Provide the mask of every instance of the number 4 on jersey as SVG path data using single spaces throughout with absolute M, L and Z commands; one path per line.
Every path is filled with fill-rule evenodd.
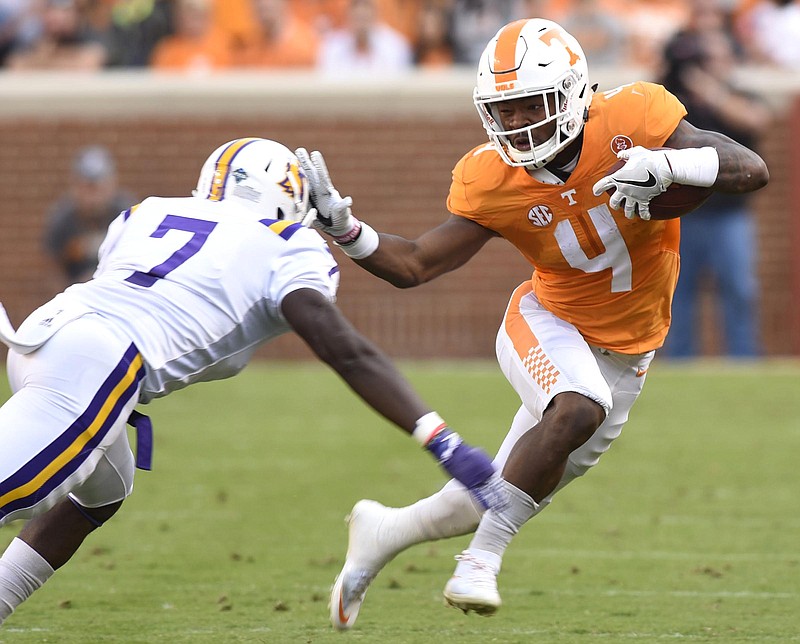
M 607 205 L 603 204 L 589 210 L 588 214 L 606 250 L 590 259 L 581 247 L 570 222 L 565 220 L 558 224 L 554 233 L 562 254 L 571 267 L 591 274 L 610 268 L 612 272 L 611 293 L 630 291 L 632 287 L 632 264 L 629 252 L 621 233 Z

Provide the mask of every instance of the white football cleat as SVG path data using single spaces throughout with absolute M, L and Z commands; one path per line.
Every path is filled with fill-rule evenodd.
M 501 560 L 498 555 L 483 551 L 466 550 L 454 558 L 459 562 L 453 575 L 447 583 L 443 593 L 448 604 L 465 612 L 474 611 L 480 615 L 491 616 L 498 610 L 502 603 L 497 586 L 497 575 L 499 571 Z M 478 551 L 481 556 L 476 556 Z
M 392 510 L 375 501 L 363 500 L 357 502 L 346 519 L 348 526 L 348 547 L 345 564 L 336 579 L 332 588 L 329 607 L 331 623 L 338 630 L 346 630 L 352 628 L 356 620 L 369 585 L 381 570 L 402 548 L 391 543 L 391 530 L 381 530 L 382 524 Z
M 377 573 L 372 573 L 368 571 L 354 569 L 346 563 L 342 570 L 335 580 L 331 593 L 330 606 L 330 620 L 336 630 L 347 630 L 353 627 L 356 620 L 369 585 Z

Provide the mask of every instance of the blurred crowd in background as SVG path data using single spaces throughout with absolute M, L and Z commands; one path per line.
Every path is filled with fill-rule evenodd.
M 773 115 L 761 99 L 736 86 L 733 71 L 742 64 L 800 72 L 800 0 L 0 0 L 0 65 L 7 74 L 29 70 L 65 70 L 93 72 L 109 69 L 149 69 L 195 75 L 232 70 L 309 70 L 331 75 L 393 74 L 415 69 L 448 69 L 458 65 L 474 69 L 483 48 L 500 27 L 516 19 L 536 16 L 556 20 L 577 38 L 587 54 L 589 66 L 638 66 L 647 78 L 662 83 L 687 106 L 692 124 L 724 133 L 753 148 Z M 673 328 L 664 351 L 675 357 L 690 357 L 698 352 L 698 306 L 702 288 L 711 280 L 718 297 L 725 352 L 742 358 L 759 355 L 756 223 L 749 197 L 716 195 L 686 221 L 682 234 L 682 272 L 673 309 Z M 53 204 L 44 237 L 45 249 L 58 265 L 65 283 L 87 280 L 95 269 L 98 245 L 109 221 L 136 199 L 117 183 L 115 163 L 108 149 L 90 146 L 77 152 L 66 192 Z
M 385 74 L 419 67 L 438 68 L 454 65 L 474 65 L 484 45 L 501 26 L 520 17 L 546 17 L 559 22 L 582 43 L 592 65 L 629 64 L 657 70 L 665 43 L 688 22 L 695 0 L 0 0 L 0 62 L 5 70 L 98 70 L 112 68 L 149 68 L 200 74 L 223 69 L 315 69 L 334 74 L 373 72 Z M 745 62 L 800 70 L 800 0 L 714 0 L 735 55 Z

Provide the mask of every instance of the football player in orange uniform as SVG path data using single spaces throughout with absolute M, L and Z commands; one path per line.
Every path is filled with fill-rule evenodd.
M 649 220 L 649 202 L 674 183 L 745 193 L 763 187 L 769 179 L 766 165 L 757 154 L 722 135 L 692 127 L 680 102 L 661 86 L 640 81 L 595 95 L 589 82 L 587 64 L 579 43 L 556 23 L 530 18 L 504 26 L 487 46 L 479 64 L 474 101 L 491 142 L 468 152 L 456 165 L 447 204 L 452 216 L 414 241 L 377 232 L 353 216 L 350 197 L 342 198 L 332 185 L 321 154 L 298 150 L 300 161 L 310 178 L 313 225 L 327 234 L 363 268 L 401 288 L 418 285 L 463 265 L 493 237 L 504 237 L 529 260 L 535 271 L 512 295 L 497 337 L 496 351 L 500 367 L 521 398 L 521 406 L 495 459 L 511 500 L 505 509 L 480 512 L 460 485 L 452 481 L 436 494 L 405 508 L 387 508 L 374 501 L 359 501 L 349 516 L 349 543 L 346 562 L 334 585 L 331 598 L 331 621 L 339 630 L 353 627 L 371 579 L 400 551 L 418 542 L 476 532 L 443 592 L 450 605 L 489 616 L 501 605 L 496 578 L 504 551 L 521 526 L 543 509 L 560 489 L 592 467 L 618 435 L 641 389 L 651 360 L 668 332 L 671 299 L 679 272 L 679 220 Z M 627 160 L 623 167 L 607 177 L 610 168 L 619 158 Z

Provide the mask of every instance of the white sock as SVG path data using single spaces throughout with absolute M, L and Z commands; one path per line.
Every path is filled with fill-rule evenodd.
M 0 559 L 0 625 L 24 601 L 53 575 L 54 571 L 50 564 L 30 546 L 19 538 L 15 538 L 10 544 Z
M 390 542 L 397 547 L 397 552 L 419 543 L 468 534 L 478 525 L 481 515 L 467 490 L 457 482 L 451 480 L 440 491 L 409 506 L 393 509 L 386 516 L 381 528 L 391 534 Z
M 527 522 L 539 510 L 539 506 L 528 494 L 506 481 L 502 481 L 508 493 L 509 501 L 508 507 L 499 513 L 490 510 L 484 513 L 482 518 L 469 547 L 470 553 L 474 550 L 486 551 L 502 557 L 511 540 L 517 533 L 523 524 Z
M 502 561 L 502 557 L 492 552 L 482 550 L 475 548 L 470 548 L 469 553 L 472 557 L 488 565 L 494 570 L 496 574 L 500 572 Z M 457 557 L 458 562 L 454 571 L 453 576 L 464 576 L 464 571 L 473 567 L 474 563 L 469 559 L 461 559 Z

